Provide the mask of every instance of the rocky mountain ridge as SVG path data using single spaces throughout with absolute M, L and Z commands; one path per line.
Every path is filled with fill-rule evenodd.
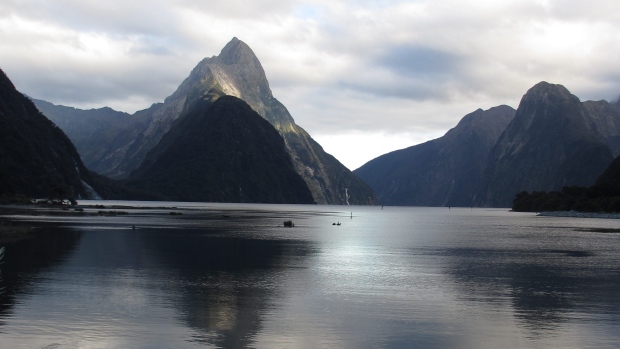
M 516 194 L 521 191 L 535 191 L 558 190 L 565 186 L 587 186 L 592 184 L 611 162 L 614 158 L 610 145 L 604 141 L 614 142 L 613 134 L 620 135 L 620 121 L 600 113 L 593 114 L 573 95 L 563 86 L 541 82 L 533 87 L 523 96 L 514 118 L 500 137 L 492 152 L 486 175 L 487 186 L 479 203 L 490 206 L 510 206 Z M 600 129 L 602 124 L 607 124 L 609 128 Z
M 257 113 L 270 122 L 283 137 L 297 173 L 303 178 L 312 193 L 315 202 L 325 204 L 372 204 L 377 203 L 373 190 L 333 157 L 325 152 L 320 145 L 313 140 L 308 133 L 296 124 L 288 111 L 272 94 L 263 69 L 258 59 L 247 45 L 234 37 L 222 50 L 219 55 L 203 59 L 180 85 L 178 89 L 162 103 L 156 104 L 129 117 L 125 128 L 107 141 L 110 145 L 104 153 L 97 153 L 95 157 L 84 160 L 93 165 L 92 169 L 114 178 L 127 178 L 131 172 L 140 166 L 149 152 L 156 146 L 175 121 L 206 95 L 230 95 L 240 98 L 250 105 Z M 100 147 L 100 145 L 92 142 L 89 147 Z M 86 152 L 80 152 L 84 157 Z
M 172 201 L 234 202 L 314 204 L 311 193 L 303 180 L 296 172 L 281 136 L 270 124 L 253 110 L 242 100 L 235 97 L 225 95 L 196 102 L 190 110 L 172 126 L 156 147 L 151 150 L 140 167 L 134 171 L 130 177 L 128 184 L 150 192 L 155 192 Z
M 456 127 L 450 130 L 442 137 L 425 143 L 389 153 L 372 160 L 354 172 L 373 187 L 383 204 L 392 205 L 437 206 L 471 206 L 480 190 L 490 151 L 503 131 L 514 116 L 515 110 L 508 106 L 499 106 L 485 111 L 479 109 L 463 117 Z
M 433 206 L 473 206 L 510 207 L 516 194 L 522 191 L 547 191 L 558 190 L 565 186 L 585 186 L 593 184 L 596 179 L 619 153 L 620 121 L 620 102 L 592 101 L 582 102 L 562 86 L 541 82 L 530 89 L 523 97 L 513 117 L 493 130 L 483 128 L 488 121 L 481 122 L 474 127 L 480 136 L 493 142 L 480 142 L 482 138 L 468 138 L 463 136 L 467 134 L 461 123 L 469 119 L 481 120 L 479 111 L 466 116 L 459 125 L 442 137 L 425 143 L 384 155 L 372 160 L 354 172 L 369 183 L 377 193 L 381 201 L 386 204 Z M 455 196 L 453 188 L 467 192 L 466 196 Z
M 99 197 L 97 193 L 92 186 L 95 178 L 83 164 L 74 146 L 61 129 L 39 112 L 31 100 L 16 90 L 14 85 L 2 70 L 0 70 L 0 159 L 0 196 L 22 195 L 35 198 L 39 197 L 76 198 L 94 199 Z

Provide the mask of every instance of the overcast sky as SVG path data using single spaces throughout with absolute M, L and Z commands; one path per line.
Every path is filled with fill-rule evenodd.
M 287 107 L 298 124 L 304 128 L 330 153 L 352 170 L 379 155 L 441 136 L 465 115 L 479 108 L 487 109 L 504 103 L 516 108 L 522 95 L 535 84 L 543 80 L 564 85 L 582 100 L 615 100 L 620 94 L 620 12 L 614 0 L 514 0 L 345 1 L 221 0 L 200 1 L 184 0 L 1 0 L 0 5 L 0 66 L 22 93 L 54 103 L 88 109 L 106 106 L 131 113 L 146 108 L 170 95 L 202 58 L 217 55 L 226 43 L 236 37 L 248 44 L 262 63 L 274 95 Z

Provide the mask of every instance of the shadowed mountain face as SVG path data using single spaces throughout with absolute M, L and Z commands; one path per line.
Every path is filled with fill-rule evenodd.
M 305 204 L 314 203 L 311 193 L 302 178 L 296 173 L 281 136 L 267 121 L 262 118 L 243 101 L 233 96 L 207 96 L 211 98 L 193 103 L 193 108 L 175 123 L 155 148 L 150 151 L 142 165 L 131 175 L 129 184 L 147 191 L 159 193 L 167 199 L 175 201 L 237 202 L 270 203 L 294 203 Z
M 328 154 L 301 127 L 297 126 L 287 110 L 272 94 L 262 66 L 250 48 L 236 37 L 224 47 L 219 56 L 203 59 L 192 71 L 175 92 L 162 103 L 154 105 L 127 118 L 126 126 L 113 136 L 96 136 L 101 140 L 97 142 L 91 139 L 90 144 L 79 147 L 85 162 L 92 165 L 91 169 L 114 178 L 125 178 L 143 162 L 147 153 L 155 147 L 177 119 L 193 108 L 193 104 L 210 94 L 230 95 L 242 99 L 261 116 L 270 122 L 283 137 L 296 171 L 304 180 L 311 192 L 315 202 L 323 204 L 374 204 L 376 200 L 373 190 L 332 156 Z M 105 151 L 92 150 L 101 148 L 101 144 L 105 144 Z M 100 132 L 105 133 L 110 131 L 104 129 Z
M 234 96 L 244 100 L 259 114 L 268 121 L 282 134 L 296 170 L 308 185 L 315 201 L 322 204 L 344 204 L 348 202 L 352 204 L 372 204 L 376 202 L 373 190 L 332 156 L 326 153 L 319 144 L 314 141 L 307 132 L 296 124 L 287 110 L 272 94 L 262 66 L 253 52 L 246 44 L 234 37 L 223 49 L 219 56 L 204 59 L 195 67 L 190 75 L 173 95 L 166 99 L 166 103 L 184 100 L 186 108 L 199 98 L 210 91 L 220 91 L 224 94 Z
M 614 159 L 614 160 L 597 180 L 595 184 L 596 187 L 604 189 L 610 193 L 608 194 L 620 195 L 620 155 Z
M 33 99 L 34 104 L 42 113 L 63 130 L 66 135 L 71 139 L 87 168 L 92 169 L 98 172 L 109 162 L 105 159 L 115 150 L 118 143 L 126 143 L 128 139 L 119 138 L 126 134 L 127 124 L 138 121 L 127 113 L 119 112 L 107 107 L 98 109 L 84 110 L 63 106 L 58 106 L 42 100 Z
M 41 197 L 56 196 L 64 198 L 70 197 L 83 198 L 96 198 L 98 194 L 86 183 L 91 182 L 92 177 L 88 170 L 84 167 L 76 150 L 62 130 L 41 114 L 29 99 L 17 91 L 7 76 L 0 69 L 0 195 L 14 195 L 19 194 L 31 197 Z
M 616 156 L 620 155 L 620 102 L 612 103 L 602 100 L 600 101 L 588 101 L 581 103 L 588 113 L 589 117 L 587 122 L 589 130 L 600 136 L 600 138 L 610 149 L 615 157 Z
M 606 141 L 614 145 L 618 129 L 613 129 L 619 120 L 611 120 L 600 113 L 594 115 L 588 111 L 599 107 L 592 104 L 585 106 L 563 86 L 541 82 L 529 90 L 522 99 L 513 120 L 499 139 L 491 154 L 486 179 L 486 188 L 479 204 L 498 207 L 509 207 L 518 192 L 525 191 L 545 191 L 558 190 L 565 186 L 590 186 L 613 160 L 611 148 Z
M 500 135 L 514 116 L 515 110 L 507 106 L 500 106 L 484 111 L 480 109 L 464 117 L 457 126 L 446 133 L 443 137 L 418 145 L 386 154 L 371 161 L 354 172 L 362 178 L 375 190 L 383 204 L 394 205 L 445 206 L 471 206 L 483 183 L 483 177 L 489 154 Z
M 457 126 L 441 138 L 381 156 L 369 162 L 354 172 L 372 186 L 384 204 L 436 206 L 473 206 L 510 207 L 516 194 L 523 191 L 547 191 L 558 190 L 565 186 L 591 186 L 620 150 L 620 102 L 590 101 L 583 103 L 562 86 L 541 82 L 529 90 L 522 100 L 517 111 L 505 106 L 493 108 L 487 111 L 479 110 L 463 118 Z

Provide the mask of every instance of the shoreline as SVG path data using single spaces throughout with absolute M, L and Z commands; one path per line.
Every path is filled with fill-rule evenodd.
M 536 213 L 537 216 L 548 217 L 561 217 L 584 218 L 592 218 L 613 219 L 620 219 L 620 213 L 602 213 L 588 212 L 566 211 L 545 211 Z

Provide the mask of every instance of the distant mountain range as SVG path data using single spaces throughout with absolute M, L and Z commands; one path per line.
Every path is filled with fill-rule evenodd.
M 370 161 L 354 172 L 372 186 L 384 204 L 391 205 L 436 206 L 471 206 L 476 195 L 481 191 L 485 169 L 488 163 L 488 156 L 501 134 L 513 118 L 515 110 L 508 106 L 501 106 L 485 111 L 480 109 L 464 117 L 457 126 L 446 133 L 443 137 L 401 150 L 388 153 Z
M 16 91 L 6 76 L 2 74 L 0 141 L 2 195 L 19 194 L 41 196 L 62 192 L 75 197 L 94 198 L 205 201 L 346 204 L 376 204 L 380 201 L 387 205 L 511 207 L 516 193 L 560 190 L 564 187 L 591 186 L 620 152 L 620 102 L 592 101 L 582 102 L 562 86 L 541 82 L 526 92 L 517 109 L 501 106 L 468 114 L 443 137 L 380 156 L 352 172 L 321 148 L 293 119 L 284 106 L 273 97 L 260 62 L 246 44 L 235 38 L 218 55 L 201 61 L 173 94 L 160 103 L 131 115 L 107 108 L 84 110 L 61 106 L 34 99 L 37 108 L 58 126 L 46 120 L 26 97 Z M 607 184 L 596 189 L 614 187 Z M 66 137 L 76 144 L 77 150 Z
M 516 194 L 522 191 L 543 191 L 558 190 L 565 186 L 590 186 L 619 153 L 620 121 L 620 104 L 603 101 L 582 103 L 563 86 L 541 82 L 532 88 L 524 95 L 516 112 L 511 107 L 501 106 L 485 111 L 480 110 L 468 115 L 454 128 L 441 138 L 405 149 L 392 152 L 372 160 L 354 171 L 375 190 L 383 204 L 438 206 L 473 206 L 510 207 Z
M 620 114 L 617 108 L 611 108 L 607 102 L 596 102 L 601 108 L 587 108 L 563 86 L 542 82 L 531 88 L 523 97 L 514 118 L 500 137 L 491 154 L 486 174 L 486 187 L 477 203 L 489 206 L 510 206 L 517 193 L 523 191 L 558 190 L 565 186 L 591 186 L 614 158 L 614 149 L 617 149 L 617 138 L 620 134 Z
M 44 114 L 61 127 L 76 144 L 81 156 L 89 168 L 101 174 L 118 179 L 126 179 L 145 162 L 156 162 L 150 156 L 155 156 L 159 152 L 151 152 L 171 129 L 177 120 L 185 117 L 198 101 L 204 101 L 206 96 L 234 96 L 244 101 L 275 128 L 283 138 L 296 173 L 303 179 L 310 191 L 315 202 L 323 204 L 378 204 L 372 189 L 332 156 L 328 154 L 300 127 L 296 124 L 287 110 L 272 94 L 262 66 L 250 48 L 235 37 L 223 48 L 219 56 L 203 59 L 192 71 L 175 92 L 164 101 L 132 115 L 115 112 L 108 108 L 93 110 L 79 110 L 55 105 L 39 100 L 33 100 Z

